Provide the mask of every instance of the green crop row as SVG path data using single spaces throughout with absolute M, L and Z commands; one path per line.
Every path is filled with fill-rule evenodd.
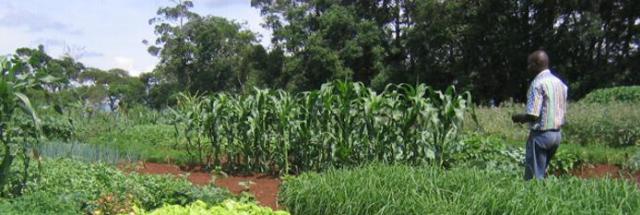
M 232 196 L 227 190 L 211 186 L 201 187 L 194 186 L 185 178 L 178 178 L 171 176 L 145 175 L 133 173 L 125 173 L 106 164 L 89 164 L 67 159 L 57 159 L 55 160 L 45 160 L 40 171 L 36 173 L 27 181 L 11 181 L 5 189 L 10 189 L 20 183 L 25 183 L 24 192 L 19 196 L 0 198 L 0 211 L 4 214 L 112 214 L 132 211 L 134 206 L 149 210 L 160 207 L 166 204 L 173 204 L 184 205 L 199 200 L 215 205 Z M 14 170 L 19 171 L 18 166 Z
M 254 203 L 247 203 L 230 200 L 227 200 L 222 203 L 217 205 L 207 205 L 205 202 L 197 201 L 189 205 L 184 206 L 178 205 L 167 205 L 149 212 L 136 208 L 135 211 L 137 215 L 201 215 L 209 214 L 218 215 L 289 215 L 289 213 L 284 211 L 274 211 L 270 208 L 258 206 Z
M 439 168 L 427 167 L 414 168 L 405 166 L 372 165 L 351 170 L 334 170 L 321 173 L 308 173 L 292 178 L 286 179 L 279 194 L 280 203 L 292 214 L 316 215 L 331 214 L 371 215 L 379 214 L 557 214 L 640 214 L 640 193 L 635 183 L 623 180 L 609 179 L 585 180 L 571 177 L 567 178 L 551 178 L 544 181 L 523 181 L 520 176 L 494 171 L 486 171 L 474 169 L 461 169 L 443 170 Z
M 424 85 L 389 85 L 384 92 L 378 93 L 360 83 L 334 82 L 325 85 L 319 90 L 294 95 L 284 91 L 262 90 L 258 89 L 247 95 L 235 95 L 223 93 L 211 96 L 199 96 L 181 95 L 178 100 L 178 106 L 173 110 L 176 140 L 185 140 L 181 144 L 194 159 L 215 167 L 224 166 L 228 169 L 244 171 L 270 172 L 278 174 L 311 170 L 322 170 L 332 167 L 350 166 L 372 161 L 391 163 L 419 164 L 430 163 L 442 166 L 450 162 L 450 152 L 459 143 L 465 114 L 469 110 L 470 94 L 458 94 L 451 88 L 444 92 L 432 90 Z

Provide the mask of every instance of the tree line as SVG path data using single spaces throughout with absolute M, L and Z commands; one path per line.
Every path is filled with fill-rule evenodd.
M 59 63 L 71 68 L 69 77 L 103 87 L 86 88 L 85 97 L 100 95 L 113 101 L 128 100 L 159 108 L 171 104 L 176 93 L 185 91 L 203 94 L 221 92 L 243 93 L 255 87 L 261 88 L 284 89 L 292 92 L 318 89 L 321 84 L 335 79 L 360 82 L 381 92 L 388 83 L 426 84 L 437 89 L 443 89 L 450 85 L 472 92 L 478 103 L 500 102 L 508 100 L 522 101 L 532 75 L 526 73 L 526 57 L 532 50 L 543 49 L 549 53 L 553 71 L 570 86 L 570 98 L 577 100 L 593 89 L 624 85 L 637 85 L 640 81 L 640 1 L 630 0 L 512 0 L 258 0 L 252 0 L 250 5 L 260 11 L 264 21 L 263 26 L 274 32 L 270 47 L 264 47 L 258 43 L 258 34 L 246 29 L 242 24 L 219 17 L 199 14 L 192 11 L 193 1 L 182 0 L 171 6 L 159 8 L 156 15 L 148 21 L 154 28 L 156 38 L 144 41 L 150 53 L 161 60 L 154 70 L 139 77 L 130 77 L 120 70 L 103 71 L 80 66 L 72 59 L 62 58 Z

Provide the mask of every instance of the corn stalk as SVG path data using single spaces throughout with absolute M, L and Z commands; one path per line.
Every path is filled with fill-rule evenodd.
M 470 94 L 457 94 L 452 87 L 443 92 L 435 91 L 424 85 L 390 85 L 382 92 L 378 93 L 366 87 L 361 83 L 334 82 L 323 85 L 320 90 L 294 94 L 283 91 L 256 89 L 245 95 L 221 93 L 209 96 L 181 96 L 176 111 L 176 128 L 184 128 L 182 134 L 186 140 L 185 147 L 188 152 L 207 159 L 206 164 L 231 171 L 270 172 L 277 175 L 310 170 L 322 170 L 332 167 L 351 166 L 373 161 L 388 163 L 402 163 L 414 165 L 432 164 L 445 167 L 450 161 L 451 151 L 456 149 L 464 119 L 464 113 L 469 110 Z M 201 141 L 210 143 L 201 146 Z

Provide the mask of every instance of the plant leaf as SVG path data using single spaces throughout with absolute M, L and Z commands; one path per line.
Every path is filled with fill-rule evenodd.
M 19 92 L 14 92 L 14 94 L 22 103 L 22 105 L 20 105 L 21 109 L 27 114 L 31 116 L 36 128 L 39 130 L 40 130 L 40 122 L 39 118 L 38 118 L 34 108 L 32 106 L 28 97 L 25 95 Z

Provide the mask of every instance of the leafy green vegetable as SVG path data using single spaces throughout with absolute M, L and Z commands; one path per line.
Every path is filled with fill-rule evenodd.
M 274 211 L 269 208 L 259 206 L 253 203 L 247 203 L 237 202 L 233 200 L 226 200 L 222 203 L 214 206 L 210 206 L 200 200 L 186 206 L 174 205 L 166 205 L 161 208 L 156 209 L 150 212 L 146 212 L 142 209 L 136 208 L 135 213 L 139 215 L 207 215 L 211 214 L 220 215 L 289 215 L 289 213 L 284 211 Z

